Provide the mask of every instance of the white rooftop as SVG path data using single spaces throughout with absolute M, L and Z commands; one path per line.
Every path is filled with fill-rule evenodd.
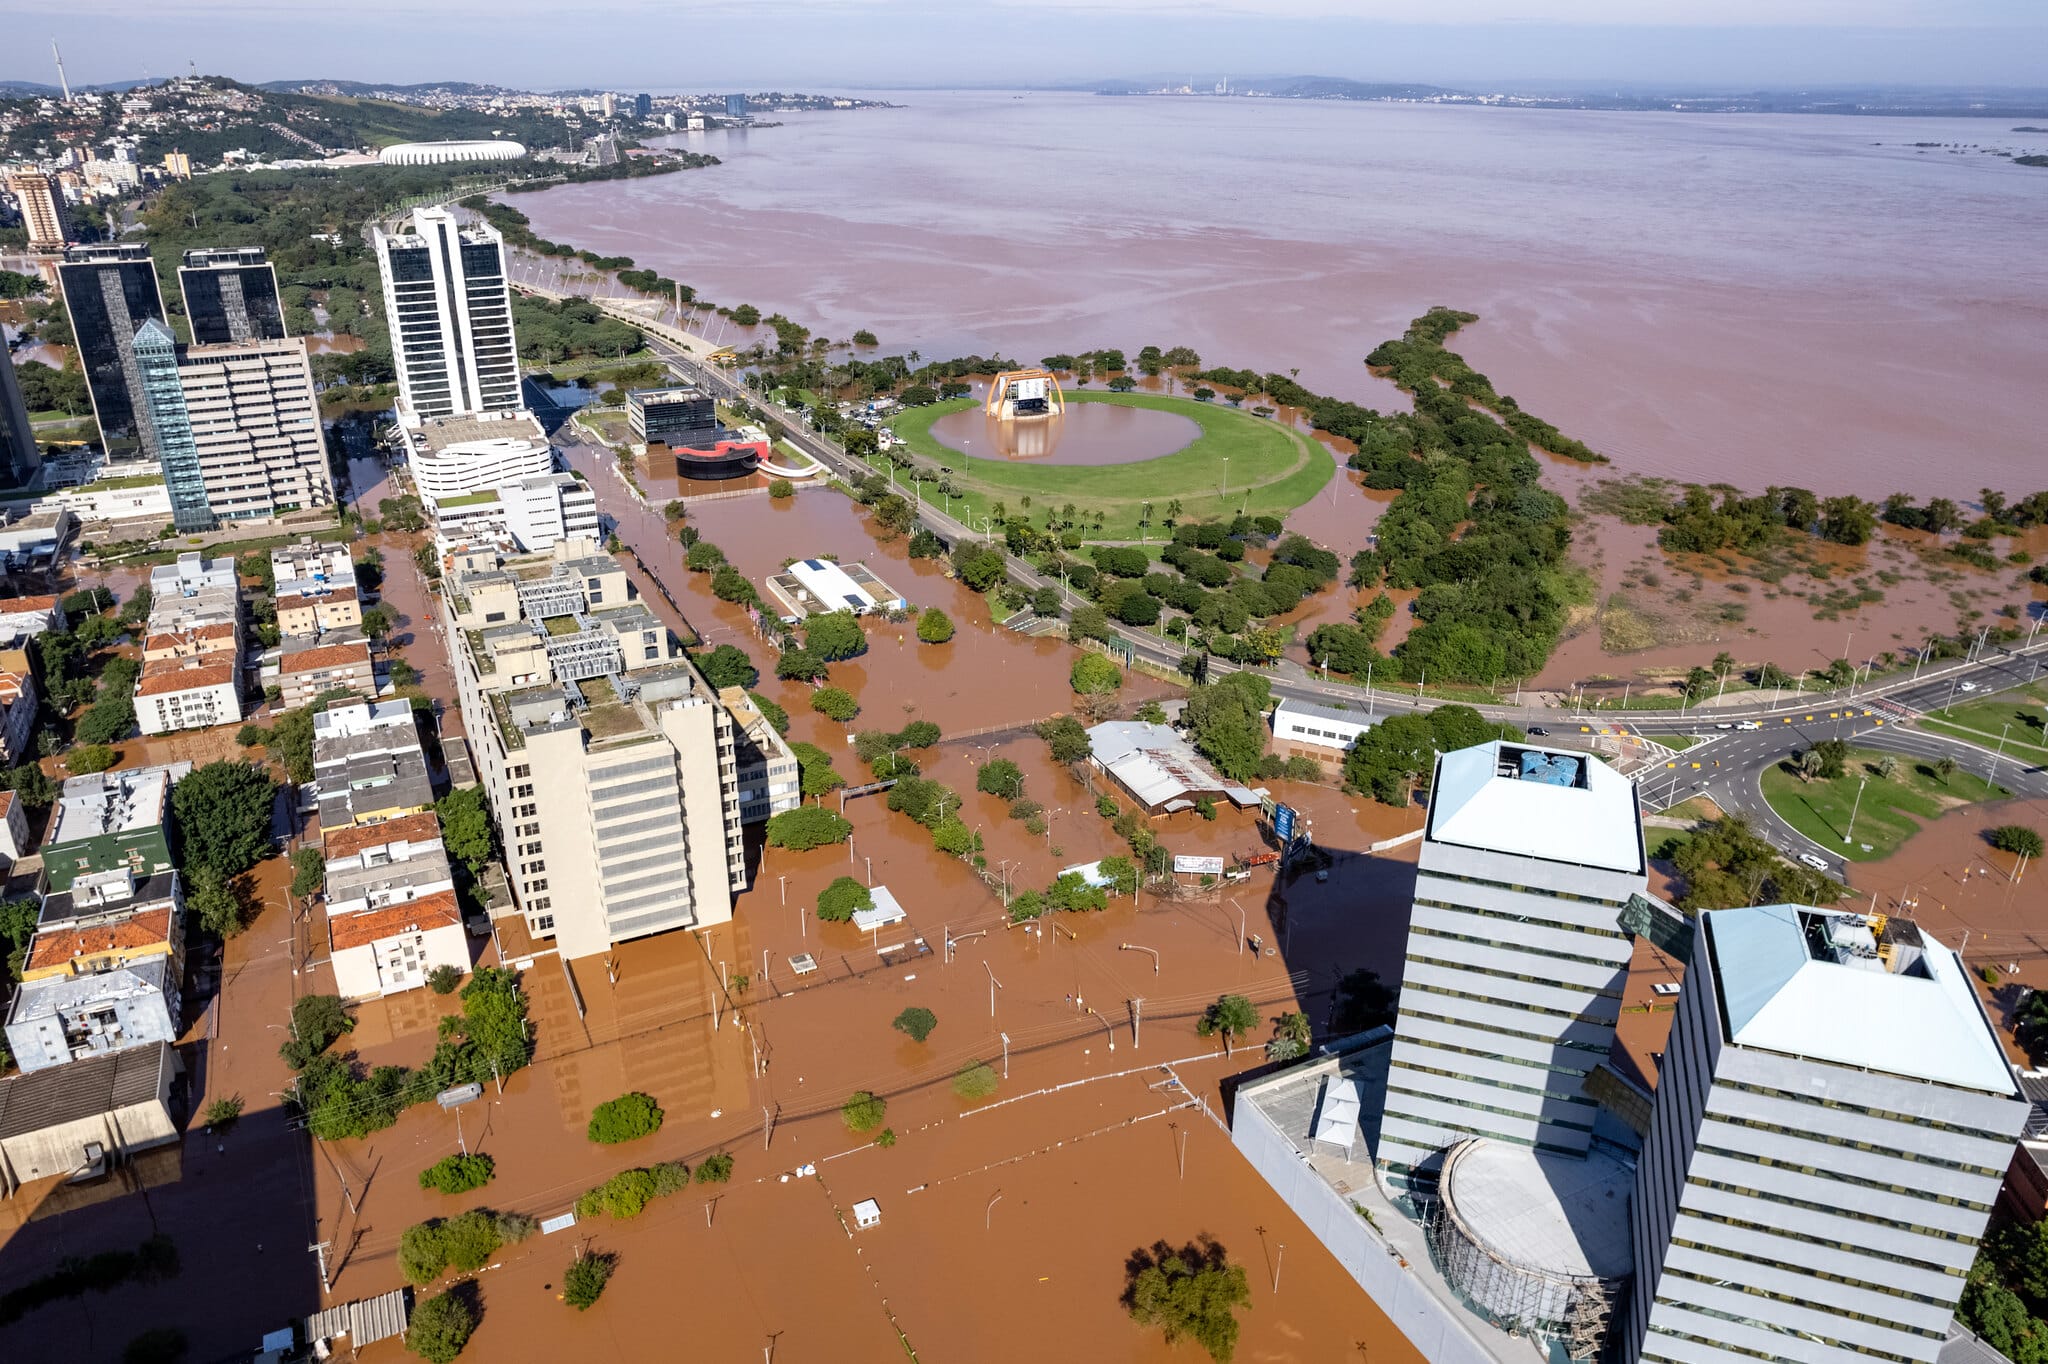
M 1592 755 L 1519 743 L 1495 741 L 1440 755 L 1432 789 L 1428 835 L 1431 841 L 1634 874 L 1645 869 L 1634 785 Z
M 1480 1138 L 1458 1144 L 1446 1166 L 1442 1193 L 1477 1242 L 1515 1266 L 1566 1274 L 1612 1277 L 1631 1273 L 1633 1261 L 1627 1214 L 1633 1182 L 1633 1169 L 1596 1148 L 1583 1159 L 1542 1152 L 1518 1144 Z
M 852 921 L 861 932 L 870 932 L 880 927 L 907 920 L 907 913 L 886 886 L 876 886 L 869 889 L 874 907 L 855 911 Z
M 815 609 L 825 612 L 848 610 L 857 615 L 873 610 L 878 604 L 875 598 L 857 583 L 837 564 L 827 559 L 795 560 L 787 570 L 818 604 Z
M 1708 912 L 1700 917 L 1732 1044 L 2004 1095 L 2017 1093 L 2014 1077 L 1957 954 L 1912 926 L 1890 933 L 1882 956 L 1874 930 L 1879 921 L 1860 914 L 1783 904 Z
M 1178 800 L 1191 804 L 1185 793 L 1219 791 L 1241 808 L 1259 804 L 1258 794 L 1219 775 L 1182 736 L 1167 725 L 1138 721 L 1108 721 L 1087 729 L 1093 758 L 1148 807 Z

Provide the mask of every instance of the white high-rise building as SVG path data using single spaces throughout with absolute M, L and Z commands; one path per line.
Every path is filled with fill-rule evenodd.
M 1627 1364 L 1742 1364 L 1759 1359 L 1848 1364 L 1877 1359 L 1909 1364 L 1936 1360 L 2029 1109 L 1959 956 L 1905 920 L 1789 904 L 1704 913 L 1663 1063 L 1631 1208 L 1636 1265 Z
M 1418 873 L 1377 1160 L 1397 1182 L 1419 1169 L 1432 1173 L 1444 1150 L 1465 1138 L 1489 1138 L 1568 1156 L 1586 1155 L 1597 1107 L 1583 1090 L 1584 1079 L 1610 1052 L 1632 947 L 1620 919 L 1631 898 L 1645 891 L 1647 870 L 1634 786 L 1596 757 L 1498 741 L 1438 756 Z
M 179 378 L 210 511 L 221 521 L 275 516 L 289 510 L 326 505 L 333 501 L 325 442 L 305 340 L 287 339 L 186 347 L 179 356 Z
M 502 237 L 487 224 L 461 225 L 449 211 L 436 207 L 414 212 L 411 232 L 389 235 L 378 229 L 375 239 L 400 386 L 399 416 L 409 428 L 433 418 L 508 415 L 521 409 L 520 379 Z

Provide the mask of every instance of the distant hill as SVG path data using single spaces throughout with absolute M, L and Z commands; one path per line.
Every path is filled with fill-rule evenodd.
M 449 81 L 408 84 L 371 83 L 334 79 L 309 79 L 265 82 L 252 88 L 274 93 L 316 95 L 362 96 L 376 94 L 424 95 L 435 94 L 478 96 L 519 93 L 509 88 L 489 84 Z
M 1448 88 L 1419 84 L 1372 83 L 1334 77 L 1305 76 L 1275 82 L 1268 88 L 1279 97 L 1311 99 L 1401 100 L 1441 98 L 1465 93 Z

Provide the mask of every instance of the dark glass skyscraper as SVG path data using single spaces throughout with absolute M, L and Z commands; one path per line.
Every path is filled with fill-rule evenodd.
M 194 343 L 203 345 L 287 338 L 274 270 L 261 247 L 196 249 L 185 252 L 178 279 Z
M 0 487 L 22 487 L 33 478 L 40 465 L 40 452 L 19 386 L 12 361 L 6 353 L 4 345 L 0 345 Z
M 155 265 L 147 247 L 138 243 L 77 246 L 70 249 L 58 269 L 80 364 L 86 378 L 103 444 L 109 451 L 134 448 L 140 439 L 137 421 L 139 382 L 133 347 L 136 331 L 148 320 L 162 321 L 165 315 Z

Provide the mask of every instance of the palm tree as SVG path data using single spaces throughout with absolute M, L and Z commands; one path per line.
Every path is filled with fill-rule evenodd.
M 1934 771 L 1944 784 L 1948 783 L 1949 779 L 1957 769 L 1957 764 L 1953 758 L 1943 756 L 1934 765 Z
M 1800 754 L 1798 761 L 1799 771 L 1804 778 L 1810 779 L 1819 775 L 1827 765 L 1824 757 L 1816 749 L 1810 748 Z
M 1876 774 L 1882 779 L 1889 780 L 1895 778 L 1900 766 L 1899 760 L 1895 755 L 1887 754 L 1880 759 L 1877 765 Z

